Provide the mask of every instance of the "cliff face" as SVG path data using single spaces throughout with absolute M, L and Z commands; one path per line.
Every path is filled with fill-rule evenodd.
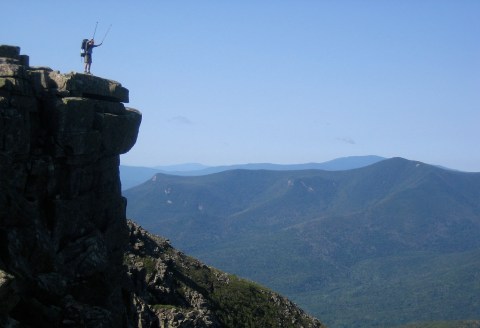
M 132 222 L 127 223 L 125 215 L 126 200 L 122 197 L 119 176 L 119 155 L 128 151 L 136 141 L 142 114 L 124 106 L 128 99 L 128 91 L 117 82 L 82 74 L 61 74 L 48 68 L 29 67 L 27 56 L 21 55 L 18 47 L 0 46 L 0 327 L 235 327 L 323 327 L 319 321 L 309 316 L 288 300 L 259 286 L 213 269 L 175 250 L 164 240 L 150 234 Z
M 126 200 L 122 197 L 118 171 L 119 155 L 128 151 L 135 143 L 141 119 L 140 112 L 125 107 L 123 103 L 128 101 L 128 90 L 116 82 L 82 74 L 61 74 L 48 68 L 28 67 L 28 57 L 19 54 L 19 47 L 0 46 L 0 326 L 14 325 L 16 321 L 31 327 L 77 326 L 105 327 L 126 326 L 126 307 L 122 295 L 123 252 L 128 239 L 125 214 Z

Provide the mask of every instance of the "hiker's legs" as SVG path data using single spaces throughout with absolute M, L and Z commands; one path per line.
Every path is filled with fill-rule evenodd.
M 85 64 L 84 73 L 90 73 L 90 71 L 92 60 L 91 55 L 87 53 L 85 57 Z

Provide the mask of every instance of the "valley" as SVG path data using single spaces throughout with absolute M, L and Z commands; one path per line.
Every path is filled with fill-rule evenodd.
M 158 174 L 148 181 L 123 193 L 128 199 L 127 215 L 151 231 L 170 239 L 173 245 L 213 266 L 260 283 L 287 296 L 331 327 L 381 327 L 407 324 L 411 322 L 475 319 L 479 317 L 480 291 L 480 213 L 480 174 L 447 170 L 419 162 L 394 157 L 365 167 L 343 171 L 303 170 L 294 171 L 232 170 L 204 176 L 186 177 Z

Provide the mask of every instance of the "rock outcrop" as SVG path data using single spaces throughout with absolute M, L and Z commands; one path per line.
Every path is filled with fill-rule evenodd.
M 129 247 L 125 257 L 133 299 L 135 322 L 138 327 L 193 327 L 218 328 L 222 327 L 241 328 L 256 327 L 325 328 L 318 320 L 308 315 L 289 300 L 269 290 L 258 285 L 212 268 L 172 248 L 167 240 L 151 234 L 129 220 Z
M 211 268 L 173 249 L 167 241 L 152 235 L 125 218 L 126 201 L 122 196 L 119 175 L 119 155 L 128 151 L 135 144 L 142 115 L 136 110 L 123 106 L 129 99 L 128 91 L 120 83 L 93 76 L 75 73 L 63 74 L 46 67 L 30 67 L 28 56 L 21 55 L 18 47 L 0 46 L 0 327 L 287 327 L 323 327 L 319 321 L 307 315 L 288 300 L 259 286 Z
M 122 197 L 118 170 L 120 154 L 127 152 L 135 144 L 142 115 L 138 111 L 125 107 L 123 103 L 128 101 L 128 90 L 116 82 L 82 74 L 62 74 L 49 68 L 28 66 L 28 57 L 21 55 L 18 47 L 0 46 L 0 326 L 55 327 L 122 327 L 128 324 L 123 286 L 124 278 L 123 254 L 128 238 L 125 214 L 126 200 Z

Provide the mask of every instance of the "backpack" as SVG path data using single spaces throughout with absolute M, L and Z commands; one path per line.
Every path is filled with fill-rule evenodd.
M 87 45 L 88 39 L 83 39 L 82 41 L 81 48 L 82 52 L 81 50 L 81 57 L 84 57 L 86 53 L 87 47 Z

